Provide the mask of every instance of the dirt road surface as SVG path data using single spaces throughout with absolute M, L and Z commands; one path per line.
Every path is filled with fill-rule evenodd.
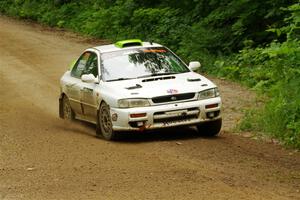
M 84 49 L 97 44 L 71 34 L 52 30 L 30 23 L 21 22 L 0 16 L 0 126 L 0 199 L 105 199 L 139 199 L 203 199 L 207 200 L 230 199 L 281 199 L 300 199 L 300 153 L 293 150 L 285 150 L 282 146 L 231 134 L 233 128 L 242 115 L 242 109 L 254 103 L 254 95 L 238 85 L 224 81 L 215 80 L 219 86 L 224 100 L 224 125 L 222 133 L 219 137 L 210 139 L 197 136 L 194 129 L 188 128 L 160 131 L 149 134 L 128 134 L 119 142 L 109 142 L 95 137 L 95 126 L 83 123 L 67 123 L 58 118 L 59 79 L 71 61 L 79 56 Z

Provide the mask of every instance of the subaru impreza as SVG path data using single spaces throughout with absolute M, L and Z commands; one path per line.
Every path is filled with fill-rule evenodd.
M 77 119 L 96 124 L 96 134 L 108 140 L 113 140 L 119 134 L 125 131 L 142 131 L 181 126 L 195 126 L 200 134 L 206 136 L 214 136 L 219 133 L 222 125 L 221 108 L 221 100 L 218 88 L 214 83 L 196 72 L 200 68 L 200 63 L 196 61 L 190 62 L 188 66 L 168 48 L 154 42 L 143 42 L 137 39 L 120 41 L 114 44 L 98 46 L 86 49 L 70 69 L 65 72 L 60 81 L 59 117 L 69 120 Z

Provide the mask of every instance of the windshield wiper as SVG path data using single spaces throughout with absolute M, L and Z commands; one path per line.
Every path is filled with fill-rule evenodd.
M 178 72 L 168 72 L 164 73 L 156 73 L 142 76 L 136 77 L 139 78 L 144 78 L 157 76 L 166 75 L 178 74 Z
M 124 80 L 128 80 L 133 79 L 135 78 L 119 78 L 115 79 L 107 80 L 106 82 L 119 81 Z

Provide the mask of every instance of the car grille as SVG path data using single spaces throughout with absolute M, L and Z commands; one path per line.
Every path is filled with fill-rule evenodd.
M 172 95 L 160 96 L 152 98 L 153 103 L 161 103 L 177 101 L 186 100 L 191 99 L 195 97 L 195 93 L 186 93 L 182 94 L 176 94 Z
M 162 112 L 158 112 L 154 113 L 153 118 L 153 122 L 156 123 L 172 123 L 183 122 L 195 119 L 197 119 L 200 113 L 200 112 L 199 108 L 188 108 L 190 109 L 183 110 L 179 110 Z

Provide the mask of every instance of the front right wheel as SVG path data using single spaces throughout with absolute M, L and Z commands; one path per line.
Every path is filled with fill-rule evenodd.
M 218 120 L 206 122 L 201 124 L 197 125 L 197 129 L 199 133 L 200 134 L 207 137 L 212 137 L 218 135 L 221 129 L 222 125 L 222 119 L 216 119 Z

